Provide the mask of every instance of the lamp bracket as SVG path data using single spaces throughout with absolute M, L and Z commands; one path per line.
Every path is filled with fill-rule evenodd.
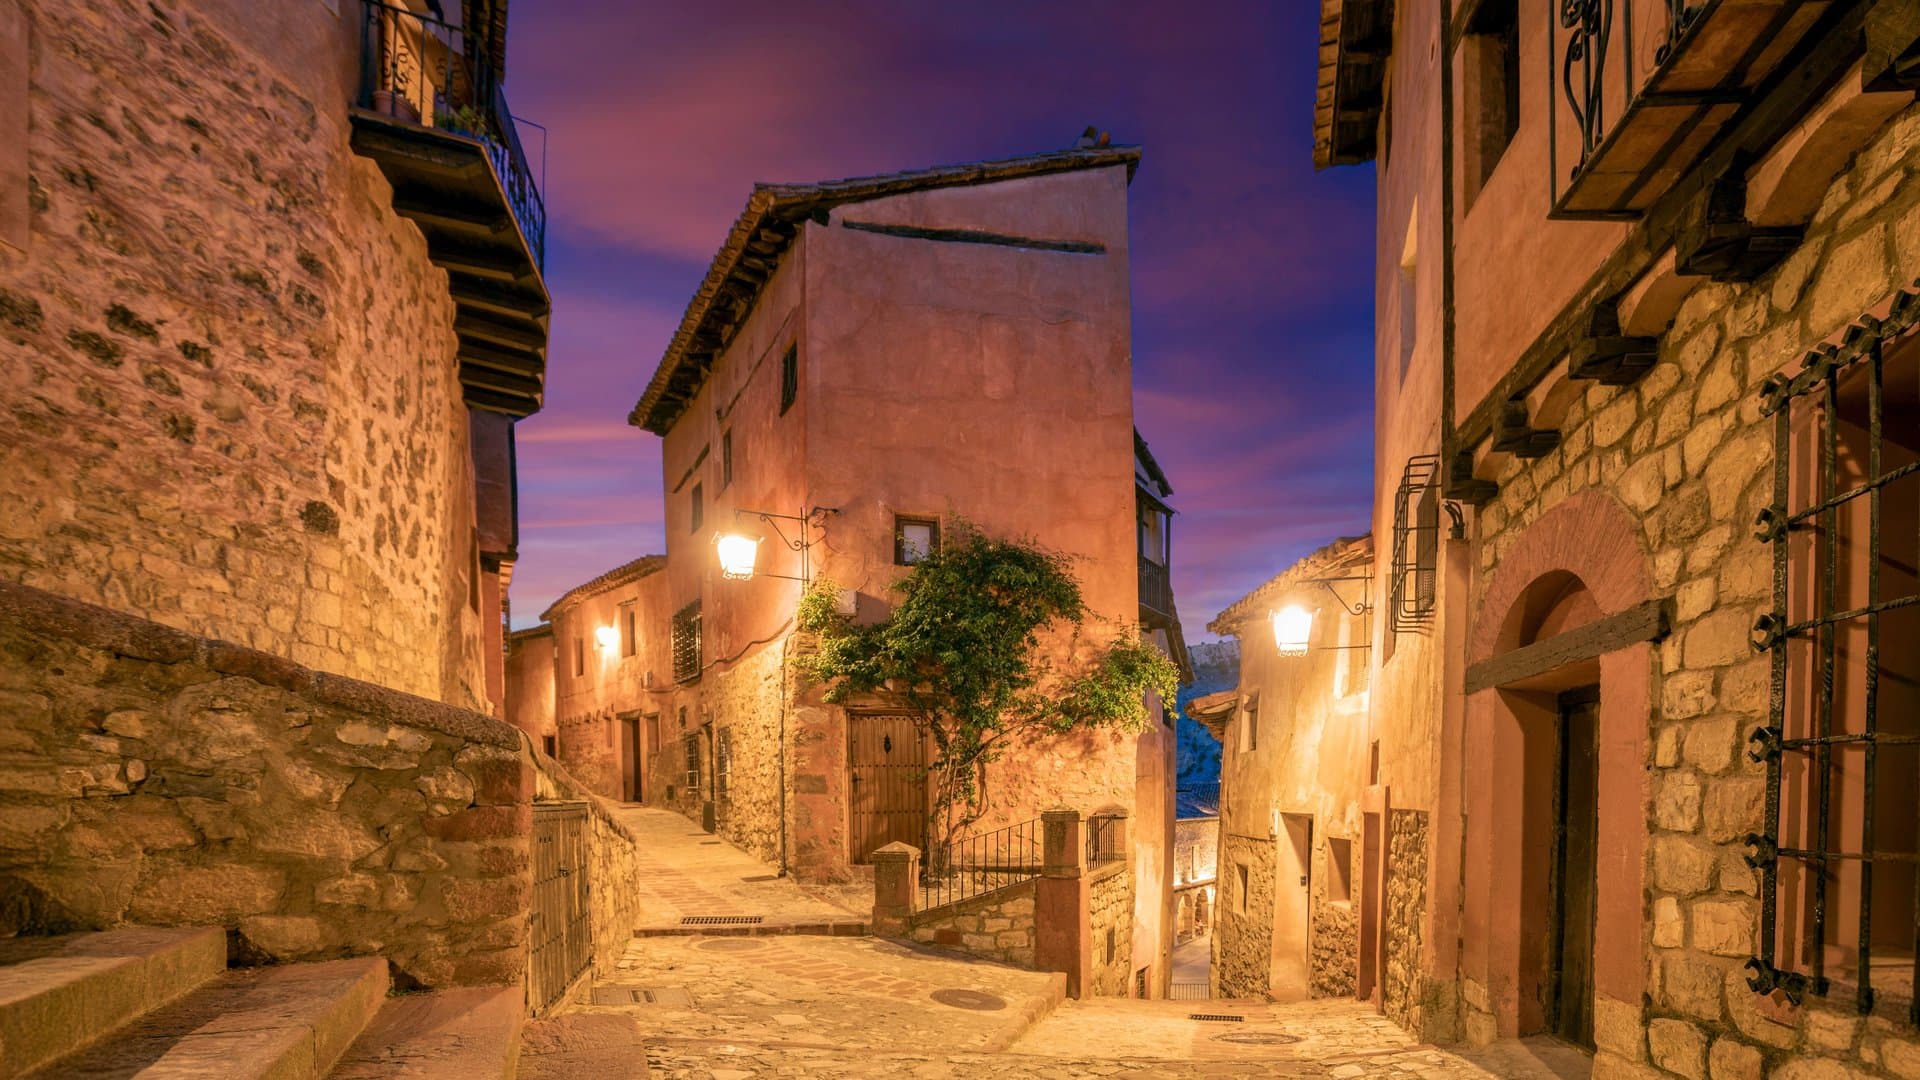
M 1368 595 L 1368 585 L 1371 581 L 1371 575 L 1347 575 L 1309 579 L 1307 584 L 1318 584 L 1326 589 L 1349 615 L 1357 616 L 1362 615 L 1372 610 Z M 1357 582 L 1362 583 L 1360 600 L 1349 604 L 1335 587 L 1336 583 Z

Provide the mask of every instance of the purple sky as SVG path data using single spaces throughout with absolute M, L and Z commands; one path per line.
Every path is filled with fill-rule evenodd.
M 1192 639 L 1219 610 L 1328 539 L 1366 527 L 1372 459 L 1372 170 L 1313 171 L 1311 141 L 1318 5 L 1300 0 L 1060 3 L 681 3 L 580 0 L 514 6 L 508 88 L 516 112 L 547 126 L 548 283 L 554 299 L 546 410 L 518 426 L 521 544 L 512 592 L 515 626 L 530 625 L 560 591 L 640 554 L 662 551 L 659 439 L 624 424 L 694 287 L 756 180 L 805 182 L 1064 148 L 1089 123 L 1145 150 L 1131 196 L 1136 421 L 1173 482 L 1175 595 Z

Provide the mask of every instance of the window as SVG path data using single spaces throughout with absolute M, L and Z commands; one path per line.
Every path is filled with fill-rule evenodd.
M 783 416 L 796 401 L 798 389 L 797 354 L 797 346 L 790 345 L 783 356 L 781 364 L 781 391 L 780 412 Z
M 1326 844 L 1326 855 L 1328 866 L 1327 900 L 1331 902 L 1351 902 L 1351 840 L 1344 838 L 1328 837 Z
M 1404 383 L 1418 339 L 1418 281 L 1416 272 L 1418 255 L 1418 203 L 1416 198 L 1408 216 L 1396 284 L 1399 339 L 1399 377 Z
M 637 622 L 634 601 L 629 601 L 620 604 L 621 653 L 622 657 L 633 657 L 637 651 Z
M 1258 750 L 1259 716 L 1257 703 L 1250 702 L 1243 706 L 1242 715 L 1240 749 L 1244 753 Z
M 1920 305 L 1903 296 L 1886 319 L 1836 349 L 1815 351 L 1795 376 L 1776 375 L 1761 388 L 1765 410 L 1775 417 L 1776 456 L 1772 498 L 1756 526 L 1772 554 L 1776 608 L 1761 618 L 1754 633 L 1772 659 L 1768 723 L 1750 738 L 1767 767 L 1764 805 L 1778 810 L 1748 842 L 1763 879 L 1756 989 L 1849 998 L 1863 1011 L 1903 1009 L 1908 1023 L 1920 1024 L 1914 989 L 1920 815 L 1915 813 L 1913 778 L 1920 769 L 1920 465 L 1920 343 L 1890 344 L 1920 322 Z
M 720 728 L 715 737 L 715 791 L 718 796 L 725 797 L 729 790 L 731 755 L 731 745 L 730 728 Z
M 1146 999 L 1149 995 L 1149 987 L 1150 967 L 1142 967 L 1136 971 L 1134 983 L 1134 995 L 1136 999 Z
M 674 680 L 679 684 L 696 680 L 701 673 L 702 651 L 701 632 L 702 626 L 701 605 L 698 600 L 677 611 L 673 618 L 671 632 L 671 648 Z M 682 710 L 681 719 L 684 727 L 686 714 Z
M 734 462 L 731 429 L 722 435 L 721 486 L 722 490 L 730 486 L 733 476 L 733 466 Z
M 703 522 L 703 484 L 697 483 L 692 486 L 690 494 L 690 532 L 697 532 L 701 529 Z
M 1168 545 L 1167 512 L 1155 503 L 1137 493 L 1139 556 L 1159 566 L 1167 565 Z
M 894 560 L 897 565 L 914 565 L 936 550 L 939 543 L 939 525 L 937 520 L 922 518 L 896 517 L 894 540 Z
M 1404 468 L 1395 498 L 1389 616 L 1389 631 L 1394 633 L 1415 630 L 1430 623 L 1436 606 L 1440 523 L 1439 456 L 1428 454 L 1411 457 Z
M 557 740 L 555 735 L 542 735 L 542 747 L 543 751 L 549 758 L 553 758 L 557 757 Z
M 1250 878 L 1249 867 L 1245 864 L 1236 864 L 1236 909 L 1243 914 L 1249 910 L 1249 888 Z
M 1520 71 L 1517 0 L 1482 0 L 1467 24 L 1460 48 L 1461 86 L 1463 205 L 1470 208 L 1514 138 L 1520 119 Z
M 685 758 L 685 779 L 684 790 L 691 795 L 697 795 L 700 790 L 700 745 L 698 735 L 689 733 L 682 738 Z
M 584 641 L 582 637 L 576 635 L 573 639 L 573 673 L 576 678 L 583 677 L 585 668 L 584 661 Z

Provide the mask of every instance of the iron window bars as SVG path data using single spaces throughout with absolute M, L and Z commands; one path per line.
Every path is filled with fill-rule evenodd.
M 673 674 L 676 683 L 688 683 L 698 678 L 701 670 L 701 646 L 702 626 L 701 603 L 696 600 L 682 608 L 674 614 L 671 627 L 671 647 Z
M 716 795 L 723 798 L 728 795 L 729 789 L 731 758 L 731 747 L 730 728 L 721 727 L 715 735 L 715 774 L 714 787 Z
M 1416 630 L 1429 624 L 1436 605 L 1441 501 L 1439 455 L 1421 454 L 1408 459 L 1396 493 L 1392 544 L 1391 595 L 1388 615 L 1390 633 Z
M 690 733 L 682 737 L 685 760 L 685 789 L 688 794 L 697 795 L 700 790 L 700 747 L 698 735 Z
M 1920 472 L 1920 461 L 1884 468 L 1885 346 L 1920 326 L 1920 294 L 1903 290 L 1894 300 L 1886 319 L 1864 316 L 1837 345 L 1826 344 L 1809 352 L 1795 376 L 1775 375 L 1760 388 L 1764 413 L 1774 418 L 1775 450 L 1772 500 L 1755 522 L 1757 538 L 1772 547 L 1772 610 L 1756 621 L 1752 645 L 1770 656 L 1769 720 L 1750 735 L 1751 759 L 1766 763 L 1764 833 L 1748 834 L 1748 863 L 1762 873 L 1759 954 L 1748 961 L 1749 985 L 1758 994 L 1780 990 L 1796 1005 L 1809 993 L 1825 997 L 1832 988 L 1827 969 L 1829 874 L 1854 863 L 1859 871 L 1855 1005 L 1862 1014 L 1873 1011 L 1873 880 L 1876 869 L 1920 876 L 1920 859 L 1914 852 L 1889 852 L 1875 847 L 1875 789 L 1882 748 L 1920 746 L 1920 735 L 1880 731 L 1881 622 L 1886 613 L 1920 604 L 1920 595 L 1883 596 L 1881 579 L 1882 495 L 1889 484 Z M 1841 489 L 1839 464 L 1843 377 L 1862 370 L 1867 395 L 1865 480 Z M 1850 573 L 1861 538 L 1866 543 L 1865 603 L 1843 608 L 1837 593 L 1841 514 L 1863 499 L 1868 506 L 1865 538 L 1849 535 Z M 1816 410 L 1817 472 L 1808 506 L 1791 509 L 1796 406 Z M 1800 872 L 1786 888 L 1809 898 L 1794 939 L 1803 960 L 1778 955 L 1781 862 L 1795 863 Z M 1859 731 L 1835 730 L 1835 679 L 1865 678 Z M 1783 788 L 1811 807 L 1811 846 L 1784 845 Z M 1864 625 L 1864 671 L 1838 671 L 1841 633 Z M 1835 807 L 1835 753 L 1860 752 L 1863 783 L 1841 786 L 1841 807 Z M 1792 686 L 1789 647 L 1794 638 L 1811 642 L 1812 686 Z M 1788 603 L 1796 569 L 1812 600 L 1810 617 L 1794 620 Z M 1916 985 L 1920 983 L 1920 885 L 1917 879 L 1912 913 L 1915 930 L 1912 961 Z M 1790 691 L 1812 692 L 1802 721 L 1789 731 Z M 1794 564 L 1794 533 L 1811 534 L 1811 567 Z M 1849 808 L 1858 816 L 1859 844 L 1851 851 L 1841 825 Z M 1920 997 L 1908 1004 L 1908 1022 L 1920 1026 Z M 1799 766 L 1796 785 L 1786 783 L 1789 754 Z

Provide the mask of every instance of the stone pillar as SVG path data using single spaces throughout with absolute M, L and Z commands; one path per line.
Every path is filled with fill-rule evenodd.
M 870 857 L 874 868 L 874 897 L 870 931 L 876 936 L 903 937 L 907 935 L 915 909 L 921 851 L 896 840 L 874 851 Z
M 1080 998 L 1091 993 L 1093 982 L 1091 913 L 1085 849 L 1085 824 L 1078 810 L 1058 809 L 1042 813 L 1044 836 L 1043 871 L 1035 886 L 1035 959 L 1038 970 L 1065 972 L 1069 997 Z

